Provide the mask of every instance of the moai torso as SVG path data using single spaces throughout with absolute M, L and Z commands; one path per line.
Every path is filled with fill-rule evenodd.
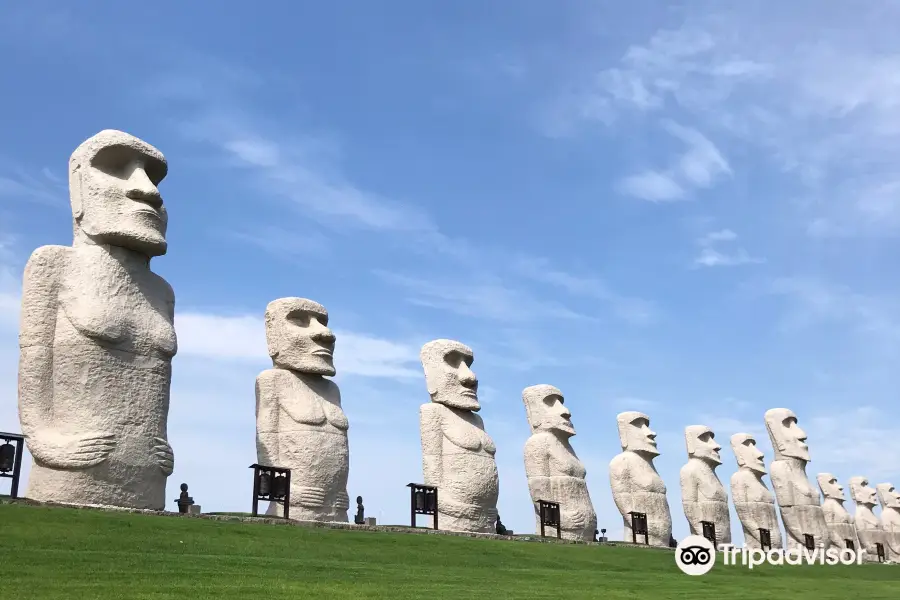
M 349 499 L 346 490 L 349 472 L 348 420 L 342 409 L 339 388 L 334 382 L 319 376 L 275 368 L 262 372 L 257 379 L 257 442 L 258 460 L 261 464 L 291 469 L 291 483 L 290 516 L 292 520 L 347 522 L 348 518 Z M 283 507 L 272 501 L 266 514 L 283 516 Z
M 647 514 L 648 543 L 654 546 L 669 547 L 672 533 L 672 524 L 665 484 L 652 463 L 652 459 L 631 451 L 625 451 L 614 457 L 610 464 L 610 480 L 614 501 L 623 518 L 624 531 L 623 541 L 632 542 L 631 517 L 629 513 L 633 511 Z
M 499 494 L 499 477 L 495 459 L 496 448 L 492 439 L 486 432 L 481 417 L 474 413 L 434 403 L 428 403 L 420 407 L 420 424 L 422 440 L 424 483 L 439 488 L 438 505 L 438 527 L 443 530 L 494 533 L 497 514 L 496 505 Z
M 826 524 L 818 490 L 812 485 L 806 475 L 805 461 L 790 459 L 776 460 L 770 464 L 770 473 L 775 493 L 787 534 L 787 549 L 805 547 L 805 534 L 813 535 L 816 547 L 831 547 L 831 536 Z
M 432 401 L 420 407 L 420 430 L 423 458 L 424 484 L 438 488 L 438 528 L 443 530 L 482 533 L 495 533 L 498 515 L 496 505 L 499 493 L 499 478 L 495 458 L 496 446 L 485 430 L 483 420 L 476 412 L 481 409 L 477 396 L 478 380 L 470 367 L 474 359 L 472 350 L 459 342 L 451 340 L 435 340 L 423 345 L 420 355 L 425 373 L 426 386 Z
M 744 533 L 745 547 L 761 549 L 760 529 L 769 530 L 771 549 L 780 549 L 784 547 L 778 520 L 774 496 L 762 480 L 762 475 L 746 468 L 741 468 L 731 476 L 731 484 L 732 500 Z
M 855 548 L 858 549 L 858 537 L 853 518 L 846 509 L 841 501 L 831 498 L 826 498 L 822 504 L 823 513 L 827 527 L 831 536 L 832 544 L 838 548 L 846 548 L 848 539 L 853 543 Z
M 575 453 L 570 441 L 575 431 L 561 391 L 553 386 L 542 384 L 523 389 L 523 400 L 532 434 L 525 444 L 524 453 L 525 468 L 531 497 L 535 512 L 536 530 L 540 531 L 541 522 L 539 500 L 558 503 L 560 508 L 561 535 L 564 539 L 591 541 L 597 526 L 597 520 L 586 484 L 586 469 Z
M 274 300 L 267 306 L 265 316 L 267 346 L 275 368 L 264 371 L 256 379 L 257 452 L 259 464 L 291 469 L 290 502 L 290 519 L 295 520 L 337 522 L 348 522 L 349 498 L 346 491 L 349 469 L 348 421 L 341 407 L 340 391 L 336 383 L 327 378 L 336 374 L 333 362 L 335 337 L 327 326 L 329 314 L 321 304 L 304 298 L 291 297 Z M 283 502 L 271 502 L 267 514 L 282 516 Z
M 154 183 L 145 174 L 163 159 L 156 149 L 122 132 L 106 131 L 87 141 L 75 153 L 70 164 L 76 218 L 74 247 L 46 246 L 37 249 L 27 263 L 23 284 L 20 341 L 19 398 L 20 418 L 34 461 L 25 496 L 39 501 L 91 505 L 101 505 L 164 510 L 166 482 L 174 467 L 173 451 L 166 440 L 172 358 L 178 348 L 173 324 L 174 295 L 168 283 L 149 269 L 149 256 L 164 254 L 164 210 Z M 108 180 L 89 166 L 92 154 L 111 145 L 123 148 L 117 157 L 130 156 L 137 166 L 129 179 Z M 103 230 L 92 239 L 81 231 L 81 224 L 89 222 L 91 231 Z M 108 238 L 140 250 L 103 243 Z M 131 196 L 147 198 L 147 203 L 135 201 Z M 117 165 L 105 164 L 108 171 Z

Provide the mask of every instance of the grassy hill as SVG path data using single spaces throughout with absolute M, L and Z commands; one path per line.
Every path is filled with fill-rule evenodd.
M 61 599 L 151 599 L 158 600 L 320 598 L 342 599 L 483 598 L 494 600 L 509 598 L 551 598 L 767 600 L 771 598 L 846 600 L 852 598 L 895 600 L 900 597 L 900 565 L 758 567 L 753 570 L 719 564 L 706 576 L 690 577 L 679 572 L 670 551 L 617 547 L 475 539 L 464 537 L 324 529 L 9 504 L 0 504 L 0 600 Z

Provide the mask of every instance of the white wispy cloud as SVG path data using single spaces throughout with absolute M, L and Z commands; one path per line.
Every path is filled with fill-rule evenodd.
M 751 256 L 744 248 L 737 248 L 729 252 L 722 251 L 721 246 L 730 242 L 735 242 L 739 236 L 729 228 L 711 232 L 700 237 L 696 242 L 700 247 L 700 251 L 693 261 L 693 267 L 713 267 L 734 266 L 765 263 L 764 259 Z
M 0 329 L 12 330 L 18 327 L 21 299 L 21 277 L 14 266 L 15 254 L 15 237 L 0 232 Z
M 260 317 L 251 315 L 224 315 L 200 312 L 176 313 L 176 329 L 178 337 L 180 355 L 197 356 L 215 360 L 229 360 L 248 361 L 264 365 L 270 362 L 266 345 L 264 320 Z M 335 365 L 339 375 L 399 379 L 417 378 L 422 376 L 419 360 L 419 346 L 413 343 L 393 341 L 361 333 L 335 330 L 336 342 Z
M 732 174 L 731 167 L 714 143 L 701 133 L 695 129 L 681 125 L 670 120 L 664 120 L 661 125 L 665 131 L 685 144 L 686 148 L 665 170 L 647 170 L 624 178 L 617 185 L 619 192 L 652 202 L 665 202 L 687 198 L 690 190 L 709 188 L 719 179 Z
M 376 275 L 388 282 L 406 289 L 410 295 L 405 299 L 412 304 L 444 310 L 467 316 L 488 320 L 512 322 L 533 320 L 537 318 L 591 320 L 595 318 L 574 311 L 557 302 L 539 299 L 524 290 L 510 287 L 497 278 L 488 278 L 472 281 L 461 281 L 457 278 L 444 280 L 433 278 L 419 278 L 382 270 L 374 270 Z
M 9 201 L 29 201 L 61 208 L 67 205 L 68 195 L 65 184 L 45 166 L 38 174 L 33 174 L 22 168 L 13 166 L 7 170 L 0 172 L 0 198 Z
M 697 1 L 680 13 L 676 26 L 663 26 L 644 41 L 631 44 L 618 60 L 609 61 L 605 52 L 568 57 L 580 65 L 574 80 L 562 84 L 554 109 L 557 121 L 564 121 L 570 135 L 592 129 L 590 125 L 634 127 L 633 122 L 618 117 L 629 113 L 637 116 L 675 111 L 681 120 L 725 143 L 760 150 L 774 169 L 793 175 L 802 186 L 801 203 L 778 207 L 805 222 L 810 236 L 853 236 L 900 232 L 900 171 L 892 159 L 900 150 L 900 47 L 889 26 L 900 17 L 900 8 L 890 3 L 870 3 L 863 7 L 802 0 L 788 4 L 769 3 L 764 13 L 749 5 Z M 670 168 L 644 173 L 621 183 L 624 192 L 658 202 L 685 197 L 683 185 Z M 703 182 L 706 169 L 684 165 Z M 603 111 L 587 110 L 601 105 Z

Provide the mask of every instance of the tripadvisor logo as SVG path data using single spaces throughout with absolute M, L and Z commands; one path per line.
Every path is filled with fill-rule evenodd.
M 678 543 L 675 553 L 675 560 L 678 567 L 686 574 L 693 576 L 703 575 L 709 572 L 715 564 L 716 558 L 715 548 L 709 540 L 702 536 L 692 535 L 685 538 Z
M 808 565 L 815 564 L 832 565 L 841 564 L 845 565 L 862 564 L 865 552 L 861 550 L 857 552 L 849 549 L 821 548 L 810 550 L 804 547 L 792 548 L 786 551 L 781 549 L 764 550 L 752 548 L 737 548 L 730 544 L 721 546 L 724 565 L 743 565 L 750 569 L 766 563 L 772 565 Z M 675 558 L 677 566 L 685 573 L 692 576 L 704 575 L 710 571 L 716 562 L 716 549 L 709 540 L 701 536 L 691 535 L 680 542 L 676 548 Z

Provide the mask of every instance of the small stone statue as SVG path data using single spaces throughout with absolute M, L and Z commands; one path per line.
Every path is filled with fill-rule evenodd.
M 185 482 L 180 485 L 181 492 L 179 497 L 176 501 L 179 509 L 179 513 L 186 514 L 189 512 L 189 507 L 195 504 L 195 503 L 192 497 L 188 495 L 188 486 Z
M 507 528 L 503 525 L 498 514 L 496 525 L 496 533 L 499 535 L 509 535 Z
M 593 535 L 593 543 L 594 541 L 596 543 L 600 541 L 598 540 L 599 530 L 595 529 Z
M 357 506 L 357 510 L 356 514 L 354 518 L 354 524 L 361 525 L 365 524 L 364 508 L 362 496 L 357 496 L 356 500 Z

